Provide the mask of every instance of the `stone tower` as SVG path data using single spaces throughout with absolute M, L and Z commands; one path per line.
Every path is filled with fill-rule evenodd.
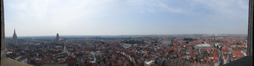
M 4 18 L 4 5 L 3 0 L 1 0 L 1 59 L 6 57 L 6 53 L 5 48 L 6 50 L 5 38 L 5 34 L 4 21 L 5 21 Z
M 64 45 L 64 53 L 67 53 L 66 45 Z
M 17 46 L 18 45 L 18 41 L 17 36 L 14 28 L 14 32 L 12 41 L 14 46 Z
M 59 43 L 59 34 L 57 32 L 56 39 L 56 43 Z

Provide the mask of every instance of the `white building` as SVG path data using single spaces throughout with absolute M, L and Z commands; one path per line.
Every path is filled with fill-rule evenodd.
M 209 44 L 199 44 L 194 47 L 196 48 L 209 48 L 214 47 Z

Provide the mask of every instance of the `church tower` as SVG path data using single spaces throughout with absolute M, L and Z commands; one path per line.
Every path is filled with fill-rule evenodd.
M 64 45 L 64 53 L 67 53 L 66 45 Z
M 18 41 L 17 36 L 15 30 L 14 28 L 13 41 L 12 39 L 13 45 L 17 46 L 18 45 Z
M 56 39 L 56 43 L 59 43 L 59 34 L 57 32 Z

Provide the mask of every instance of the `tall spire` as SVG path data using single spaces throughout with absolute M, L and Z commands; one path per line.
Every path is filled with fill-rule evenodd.
M 14 45 L 18 45 L 18 41 L 15 29 L 14 30 L 13 39 L 13 43 Z
M 57 32 L 56 39 L 56 43 L 59 43 L 59 34 Z
M 17 38 L 16 32 L 14 28 L 14 31 L 13 38 Z
M 16 32 L 14 27 L 14 35 L 16 35 Z

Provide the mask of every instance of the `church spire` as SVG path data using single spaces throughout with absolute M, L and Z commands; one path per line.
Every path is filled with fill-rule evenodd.
M 14 27 L 14 30 L 13 39 L 16 39 L 17 37 L 16 32 Z
M 16 32 L 14 27 L 14 35 L 16 35 Z
M 56 43 L 59 43 L 59 34 L 57 32 L 56 39 Z
M 18 41 L 15 29 L 14 30 L 13 39 L 13 43 L 14 45 L 18 45 Z

